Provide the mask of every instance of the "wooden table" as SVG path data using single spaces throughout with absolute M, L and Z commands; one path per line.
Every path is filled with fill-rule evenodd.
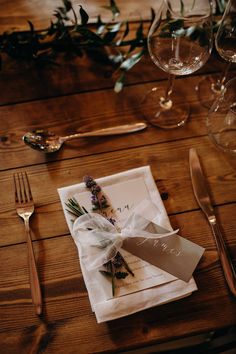
M 29 149 L 20 139 L 26 131 L 43 126 L 61 134 L 87 130 L 140 121 L 144 119 L 138 107 L 138 102 L 147 90 L 158 83 L 160 87 L 166 85 L 166 74 L 157 69 L 147 56 L 127 74 L 126 88 L 119 95 L 113 92 L 114 79 L 107 77 L 106 72 L 112 68 L 85 57 L 61 63 L 60 67 L 43 69 L 29 67 L 4 57 L 3 69 L 0 73 L 0 113 L 1 117 L 0 136 L 0 188 L 1 192 L 0 227 L 0 343 L 1 353 L 108 353 L 143 347 L 230 327 L 236 325 L 236 301 L 230 294 L 225 282 L 211 231 L 194 198 L 189 174 L 188 153 L 191 147 L 197 148 L 209 185 L 216 213 L 219 218 L 224 236 L 232 257 L 236 261 L 236 160 L 218 151 L 208 138 L 205 123 L 207 111 L 200 103 L 195 88 L 205 75 L 218 74 L 225 64 L 213 53 L 206 66 L 194 75 L 177 79 L 175 89 L 182 90 L 184 99 L 191 103 L 191 116 L 186 126 L 175 130 L 165 131 L 149 125 L 147 130 L 132 135 L 76 140 L 67 143 L 59 153 L 48 155 Z M 204 255 L 194 275 L 199 290 L 187 298 L 151 309 L 107 323 L 97 324 L 91 309 L 80 269 L 77 250 L 68 230 L 59 200 L 57 188 L 81 182 L 84 175 L 89 174 L 95 178 L 150 164 L 157 187 L 162 195 L 172 226 L 180 229 L 182 235 L 206 248 Z M 33 243 L 43 295 L 43 314 L 40 318 L 35 314 L 30 294 L 24 226 L 15 212 L 12 173 L 24 170 L 28 172 L 36 209 L 31 221 Z M 27 1 L 18 0 L 19 5 L 12 9 L 2 5 L 5 28 L 14 18 L 14 23 L 22 19 L 20 9 L 25 9 Z M 41 17 L 35 18 L 35 6 L 40 6 L 38 2 L 28 1 L 28 18 L 32 15 L 40 29 Z M 120 0 L 121 6 L 128 7 L 127 2 Z M 230 74 L 235 76 L 235 65 Z M 49 0 L 46 5 L 51 7 Z

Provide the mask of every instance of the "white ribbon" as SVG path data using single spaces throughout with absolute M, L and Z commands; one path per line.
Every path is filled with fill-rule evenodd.
M 161 233 L 153 233 L 144 230 L 150 222 L 150 221 L 137 214 L 132 214 L 126 221 L 121 229 L 117 229 L 113 224 L 100 214 L 92 213 L 87 213 L 76 219 L 73 226 L 73 237 L 79 248 L 80 256 L 81 260 L 88 270 L 99 268 L 109 261 L 114 258 L 121 248 L 124 240 L 129 237 L 142 237 L 144 240 L 150 238 L 155 239 L 168 236 L 177 233 L 179 230 Z M 154 223 L 158 228 L 160 226 Z

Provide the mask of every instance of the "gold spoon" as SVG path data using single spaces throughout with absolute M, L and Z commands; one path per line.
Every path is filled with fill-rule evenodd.
M 79 138 L 90 137 L 103 136 L 123 134 L 130 133 L 142 130 L 147 127 L 146 123 L 142 122 L 140 123 L 128 124 L 107 128 L 102 129 L 89 132 L 79 133 L 62 137 L 59 136 L 52 132 L 46 131 L 48 130 L 39 129 L 26 133 L 22 138 L 26 145 L 30 146 L 32 148 L 45 153 L 52 153 L 57 151 L 60 149 L 64 142 L 72 139 Z

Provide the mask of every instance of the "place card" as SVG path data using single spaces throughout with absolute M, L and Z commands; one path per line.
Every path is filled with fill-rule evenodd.
M 189 281 L 198 263 L 204 252 L 204 248 L 176 234 L 164 236 L 157 238 L 130 237 L 125 240 L 122 247 L 126 250 L 151 264 L 156 266 L 165 271 L 186 282 Z M 158 226 L 153 223 L 149 223 L 146 229 L 147 230 L 157 234 L 167 233 L 167 230 Z

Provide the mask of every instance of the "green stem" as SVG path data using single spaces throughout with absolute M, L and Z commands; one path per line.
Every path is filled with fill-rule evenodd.
M 118 254 L 122 259 L 123 264 L 126 270 L 133 276 L 135 276 L 133 272 L 126 261 L 125 260 L 124 258 L 120 253 L 119 251 Z
M 109 261 L 109 265 L 110 271 L 112 275 L 112 295 L 114 298 L 115 294 L 115 277 L 113 267 L 112 261 Z

